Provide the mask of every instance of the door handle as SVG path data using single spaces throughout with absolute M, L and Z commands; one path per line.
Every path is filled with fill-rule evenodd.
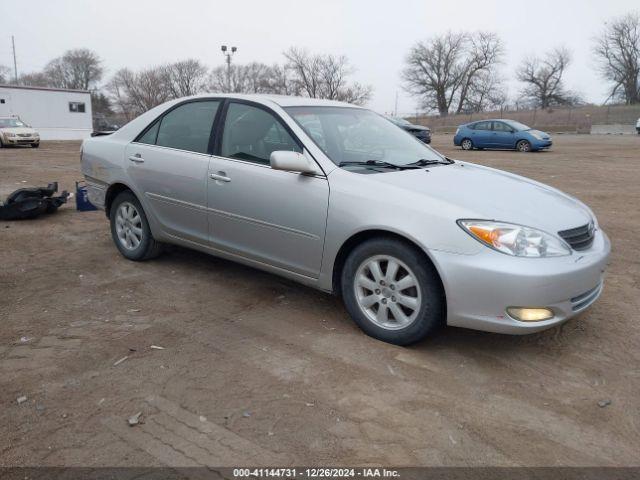
M 144 160 L 139 153 L 128 157 L 131 162 L 138 163 L 143 163 L 144 161 Z
M 212 173 L 208 176 L 212 179 L 217 181 L 226 182 L 230 182 L 231 180 L 232 179 L 228 177 L 223 174 L 223 172 L 219 172 L 222 174 L 216 174 Z

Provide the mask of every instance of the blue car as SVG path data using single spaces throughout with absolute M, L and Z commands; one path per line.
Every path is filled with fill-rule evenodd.
M 513 149 L 523 152 L 538 151 L 552 146 L 552 140 L 548 133 L 533 129 L 516 121 L 499 119 L 497 120 L 483 120 L 461 125 L 457 130 L 454 137 L 454 145 L 461 146 L 463 150 L 482 149 Z

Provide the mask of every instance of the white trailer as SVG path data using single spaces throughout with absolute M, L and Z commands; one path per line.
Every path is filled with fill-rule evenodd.
M 91 136 L 92 130 L 92 120 L 91 97 L 89 91 L 24 86 L 0 85 L 0 116 L 18 116 L 22 121 L 36 129 L 40 135 L 41 140 L 80 140 Z

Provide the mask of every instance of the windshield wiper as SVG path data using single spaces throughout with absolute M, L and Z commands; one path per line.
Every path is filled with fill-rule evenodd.
M 436 159 L 421 159 L 415 162 L 409 164 L 407 165 L 424 166 L 442 164 L 446 165 L 454 163 L 453 160 L 449 159 L 450 158 L 445 157 L 445 161 Z
M 415 169 L 420 167 L 417 165 L 401 165 L 379 160 L 368 160 L 366 161 L 348 161 L 340 162 L 337 166 L 350 166 L 354 165 L 359 166 L 377 166 L 381 167 L 394 168 L 400 170 L 411 169 Z

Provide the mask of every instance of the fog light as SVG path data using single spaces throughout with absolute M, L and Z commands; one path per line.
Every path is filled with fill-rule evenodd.
M 520 321 L 531 322 L 543 321 L 550 319 L 554 317 L 553 311 L 547 308 L 534 308 L 512 307 L 507 308 L 507 313 L 513 318 Z

